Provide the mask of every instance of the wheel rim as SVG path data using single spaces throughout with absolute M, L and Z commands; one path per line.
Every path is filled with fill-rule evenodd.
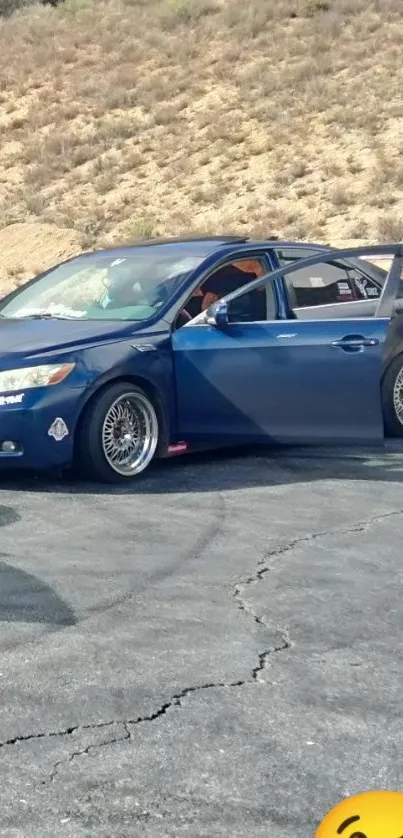
M 146 397 L 132 392 L 127 392 L 116 399 L 110 406 L 105 416 L 102 428 L 102 447 L 105 458 L 110 467 L 118 474 L 125 477 L 132 477 L 144 470 L 150 462 L 155 452 L 158 440 L 158 420 L 153 407 Z
M 395 413 L 397 419 L 403 426 L 403 366 L 399 372 L 395 380 L 393 391 L 393 401 Z

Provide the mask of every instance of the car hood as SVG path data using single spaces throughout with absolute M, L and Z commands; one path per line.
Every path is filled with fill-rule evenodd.
M 0 319 L 0 364 L 6 362 L 12 358 L 17 358 L 35 356 L 45 352 L 49 353 L 71 349 L 75 351 L 92 344 L 124 339 L 126 326 L 128 339 L 133 333 L 139 334 L 146 329 L 144 323 L 106 322 L 102 321 L 62 320 L 55 319 L 43 320 L 17 319 Z

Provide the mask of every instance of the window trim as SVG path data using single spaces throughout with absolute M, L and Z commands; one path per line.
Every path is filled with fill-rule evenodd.
M 335 320 L 348 320 L 348 318 L 307 318 L 305 319 L 298 320 L 293 319 L 256 321 L 244 322 L 230 322 L 228 325 L 228 331 L 230 331 L 232 327 L 259 326 L 261 325 L 268 326 L 280 323 L 287 324 L 292 324 L 294 328 L 296 323 L 300 324 L 303 323 L 319 323 L 323 324 L 328 323 L 334 323 Z M 200 321 L 196 323 L 194 319 L 180 328 L 197 327 L 205 327 L 216 328 L 214 327 L 210 327 L 208 323 Z M 364 316 L 358 316 L 353 319 L 360 322 L 370 323 L 373 322 L 374 317 Z M 376 319 L 390 321 L 388 316 L 384 315 Z
M 296 311 L 303 311 L 307 309 L 316 309 L 320 308 L 321 309 L 339 306 L 345 307 L 350 306 L 356 304 L 365 304 L 369 303 L 376 304 L 376 299 L 371 300 L 367 298 L 365 299 L 358 299 L 350 300 L 343 302 L 325 303 L 316 305 L 304 306 L 297 306 L 291 310 Z M 348 319 L 347 317 L 342 319 Z

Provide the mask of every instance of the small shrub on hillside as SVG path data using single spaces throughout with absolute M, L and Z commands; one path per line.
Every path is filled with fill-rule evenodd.
M 212 14 L 217 11 L 217 7 L 213 0 L 164 0 L 161 11 L 161 19 L 166 28 L 170 29 L 179 24 L 194 24 L 201 18 L 207 15 Z
M 8 17 L 20 9 L 37 4 L 55 7 L 63 0 L 0 0 L 0 17 Z
M 403 218 L 391 215 L 385 215 L 379 219 L 378 226 L 378 238 L 386 243 L 403 241 Z
M 35 0 L 0 0 L 0 17 L 7 17 L 9 16 L 18 10 L 27 6 L 35 4 Z

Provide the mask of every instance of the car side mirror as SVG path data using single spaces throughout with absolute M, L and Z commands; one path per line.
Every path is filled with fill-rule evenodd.
M 206 314 L 206 323 L 220 329 L 225 328 L 228 324 L 228 309 L 226 301 L 222 300 L 218 300 L 218 301 L 208 308 Z

